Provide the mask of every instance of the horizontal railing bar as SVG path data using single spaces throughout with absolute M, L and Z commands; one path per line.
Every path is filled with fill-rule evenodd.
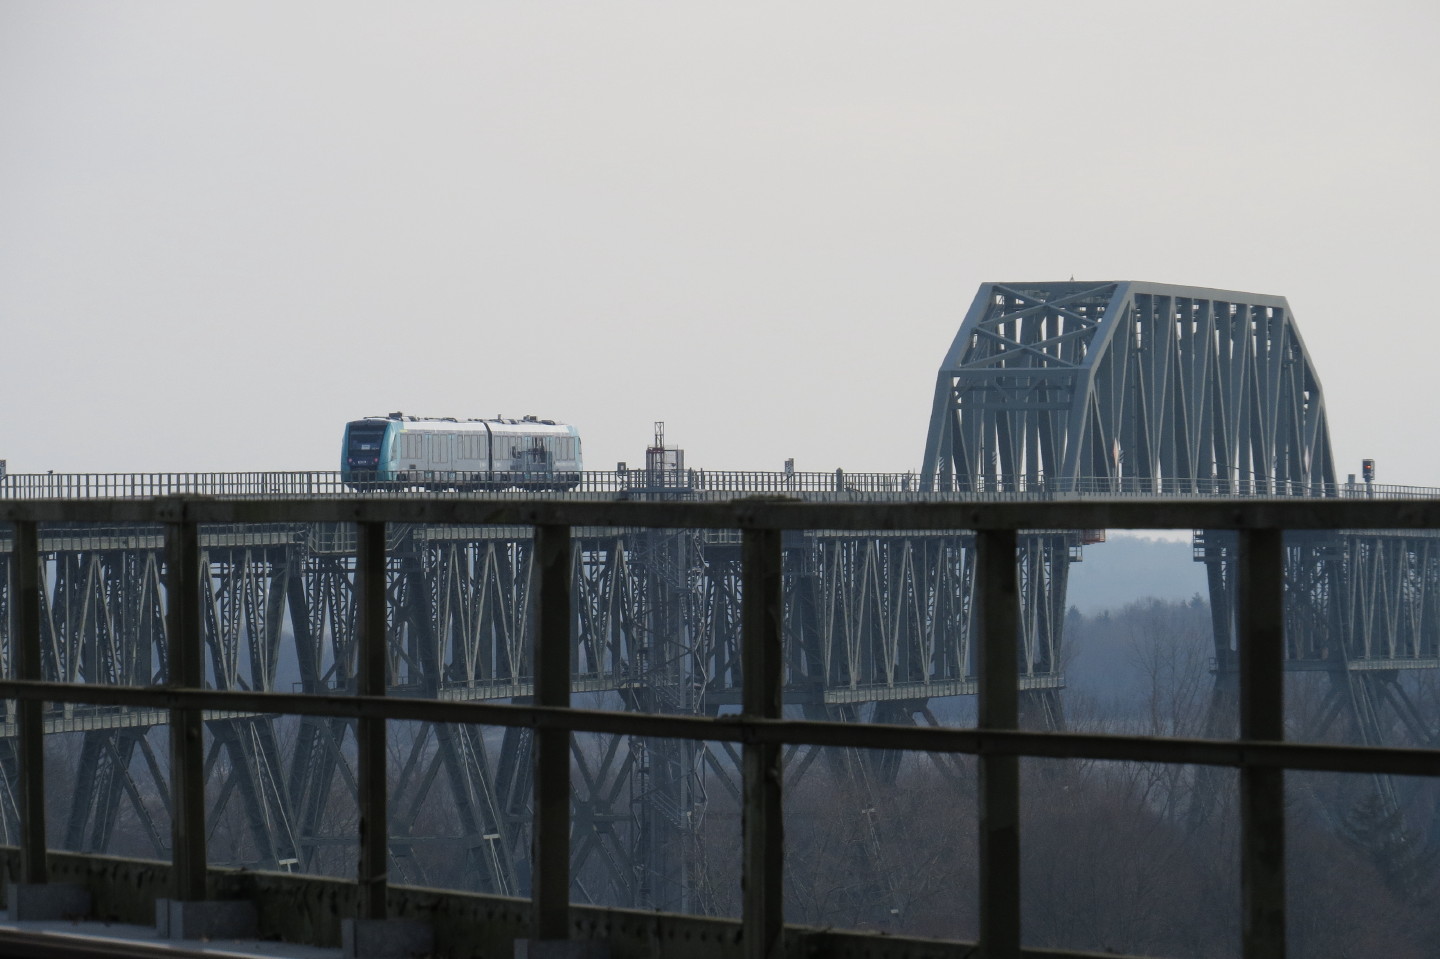
M 1186 499 L 1084 499 L 1029 502 L 976 502 L 970 501 L 817 503 L 760 498 L 715 502 L 568 500 L 472 500 L 417 497 L 332 500 L 240 500 L 181 496 L 141 500 L 17 500 L 0 502 L 0 521 L 123 523 L 191 522 L 202 523 L 355 522 L 498 525 L 563 525 L 588 527 L 825 529 L 870 532 L 937 529 L 1239 529 L 1332 530 L 1340 529 L 1417 530 L 1440 528 L 1440 500 L 1378 500 L 1290 499 L 1229 501 Z
M 831 746 L 969 754 L 1017 755 L 1035 758 L 1141 762 L 1440 777 L 1440 749 L 1344 746 L 1331 744 L 1177 738 L 1080 733 L 1008 731 L 795 720 L 762 720 L 730 715 L 715 718 L 525 705 L 443 701 L 395 697 L 338 696 L 0 680 L 0 698 L 147 707 L 184 707 L 218 711 L 471 724 L 712 741 Z
M 0 499 L 47 497 L 83 499 L 99 496 L 143 497 L 174 494 L 261 497 L 344 497 L 360 495 L 411 495 L 418 489 L 451 496 L 489 496 L 507 493 L 546 497 L 578 494 L 703 495 L 718 493 L 825 493 L 906 494 L 921 492 L 926 480 L 920 472 L 782 471 L 635 468 L 622 471 L 540 472 L 512 471 L 478 472 L 442 469 L 423 471 L 412 480 L 378 480 L 358 473 L 349 483 L 339 470 L 157 473 L 0 473 Z M 1357 482 L 1305 482 L 1239 474 L 1225 477 L 1121 476 L 1068 477 L 983 476 L 964 480 L 934 477 L 947 495 L 1012 498 L 1053 496 L 1058 494 L 1258 497 L 1277 496 L 1400 498 L 1440 496 L 1440 488 Z

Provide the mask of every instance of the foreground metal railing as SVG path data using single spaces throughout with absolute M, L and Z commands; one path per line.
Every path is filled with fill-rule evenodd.
M 337 471 L 271 471 L 241 472 L 0 474 L 0 500 L 142 498 L 179 495 L 287 499 L 302 497 L 409 497 L 419 494 L 488 499 L 565 499 L 588 496 L 626 497 L 647 495 L 724 501 L 738 494 L 790 495 L 808 499 L 851 499 L 858 495 L 904 500 L 1029 501 L 1084 497 L 1397 499 L 1440 498 L 1440 488 L 1358 483 L 1300 483 L 1259 478 L 1205 479 L 1110 477 L 992 480 L 962 487 L 942 484 L 929 490 L 916 472 L 790 472 L 634 469 L 582 472 L 573 488 L 557 489 L 540 474 L 516 479 L 517 488 L 481 489 L 475 475 L 436 471 L 410 482 L 367 481 L 351 485 Z
M 1283 725 L 1283 531 L 1345 528 L 1440 529 L 1440 500 L 1156 501 L 846 504 L 749 500 L 726 503 L 426 499 L 260 500 L 173 499 L 4 503 L 0 516 L 14 525 L 15 677 L 0 683 L 0 697 L 17 699 L 20 766 L 21 879 L 34 885 L 46 883 L 42 702 L 80 703 L 170 710 L 173 899 L 203 901 L 207 892 L 201 723 L 206 710 L 348 717 L 358 722 L 360 847 L 356 881 L 360 918 L 383 918 L 387 906 L 386 785 L 386 721 L 401 720 L 530 727 L 535 733 L 532 937 L 563 941 L 576 930 L 570 919 L 570 737 L 577 731 L 740 743 L 743 779 L 743 931 L 732 953 L 756 958 L 780 956 L 784 941 L 781 749 L 795 743 L 978 755 L 980 950 L 994 959 L 1020 956 L 1020 757 L 1038 757 L 1210 765 L 1238 768 L 1243 954 L 1252 959 L 1285 955 L 1285 770 L 1300 770 L 1440 777 L 1440 751 L 1286 743 Z M 1035 528 L 1238 529 L 1239 736 L 1234 741 L 1018 731 L 1016 531 Z M 979 723 L 973 730 L 785 720 L 782 715 L 782 532 L 817 528 L 860 531 L 891 529 L 974 531 L 977 553 Z M 743 537 L 743 712 L 715 718 L 570 709 L 571 530 L 581 526 L 740 529 Z M 202 623 L 198 530 L 200 523 L 354 522 L 358 529 L 359 682 L 357 695 L 312 695 L 202 689 Z M 538 587 L 533 706 L 386 697 L 386 525 L 395 523 L 532 525 L 535 531 Z M 161 523 L 166 530 L 169 685 L 143 688 L 40 682 L 39 523 Z M 1082 955 L 1047 949 L 1046 956 Z
M 631 469 L 624 471 L 594 471 L 581 473 L 572 487 L 557 490 L 558 481 L 541 474 L 505 474 L 502 482 L 487 483 L 483 475 L 442 471 L 421 472 L 413 481 L 393 482 L 368 477 L 351 484 L 337 471 L 290 471 L 147 473 L 0 474 L 0 499 L 146 498 L 159 496 L 190 495 L 277 498 L 309 497 L 410 496 L 420 492 L 498 498 L 550 498 L 580 495 L 673 494 L 795 493 L 911 493 L 920 491 L 919 476 L 914 473 L 788 472 Z

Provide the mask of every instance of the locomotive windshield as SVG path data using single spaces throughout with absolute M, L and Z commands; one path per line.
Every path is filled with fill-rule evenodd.
M 348 469 L 360 471 L 373 471 L 379 468 L 382 443 L 388 423 L 356 423 L 349 426 L 346 454 L 346 465 Z
M 383 430 L 367 434 L 358 431 L 352 435 L 351 449 L 356 452 L 369 451 L 378 451 L 380 447 L 380 442 L 383 436 Z

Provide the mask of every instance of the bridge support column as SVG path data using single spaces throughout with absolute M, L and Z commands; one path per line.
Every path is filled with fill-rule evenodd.
M 570 940 L 570 920 L 571 736 L 568 730 L 541 728 L 535 734 L 534 824 L 532 858 L 532 938 L 516 940 L 513 955 L 527 959 L 609 959 L 608 943 Z M 572 554 L 571 529 L 566 525 L 536 527 L 535 567 L 539 585 L 537 604 L 538 631 L 534 655 L 535 701 L 541 706 L 568 707 L 570 702 L 570 637 L 572 622 Z
M 386 776 L 386 719 L 363 717 L 357 721 L 358 789 L 360 828 L 360 849 L 357 880 L 360 891 L 360 916 L 342 920 L 342 955 L 349 959 L 388 959 L 434 953 L 434 930 L 428 923 L 394 918 L 388 915 L 389 806 Z M 386 524 L 363 521 L 357 525 L 357 596 L 358 616 L 357 691 L 363 696 L 382 697 L 388 692 L 386 624 L 387 588 Z
M 197 708 L 180 706 L 171 709 L 172 897 L 156 900 L 156 930 L 163 939 L 254 938 L 257 925 L 255 905 L 248 901 L 207 901 L 207 853 L 204 800 L 203 712 Z M 168 651 L 167 684 L 185 691 L 203 688 L 203 623 L 201 615 L 201 561 L 197 523 L 180 514 L 167 522 L 165 535 Z
M 1239 678 L 1240 732 L 1242 739 L 1276 741 L 1284 740 L 1284 640 L 1283 623 L 1284 601 L 1283 532 L 1271 529 L 1241 531 L 1239 543 L 1238 618 L 1240 670 Z M 1240 798 L 1243 952 L 1246 957 L 1285 956 L 1284 770 L 1246 766 L 1240 770 Z
M 1020 920 L 1019 761 L 1017 755 L 981 754 L 979 764 L 980 798 L 980 947 L 989 959 L 1018 959 L 1020 952 Z M 1018 728 L 1018 674 L 1017 651 L 1019 594 L 1016 560 L 1016 534 L 1009 530 L 986 530 L 977 534 L 978 599 L 981 634 L 977 648 L 979 684 L 979 730 L 1013 730 Z
M 745 959 L 778 959 L 783 953 L 783 774 L 781 746 L 775 744 L 746 742 L 742 752 L 743 790 L 742 837 L 743 877 L 743 939 Z M 742 553 L 743 600 L 742 617 L 743 714 L 750 718 L 781 719 L 782 714 L 783 585 L 781 539 L 779 531 L 746 529 L 743 534 Z
M 18 736 L 18 769 L 21 828 L 21 881 L 10 886 L 8 903 L 11 920 L 49 920 L 89 916 L 91 909 L 91 895 L 83 886 L 71 883 L 48 883 L 44 805 L 44 757 L 41 701 L 24 699 L 17 704 Z M 18 679 L 35 681 L 42 679 L 41 648 L 40 582 L 38 564 L 38 531 L 35 522 L 15 522 L 13 557 Z

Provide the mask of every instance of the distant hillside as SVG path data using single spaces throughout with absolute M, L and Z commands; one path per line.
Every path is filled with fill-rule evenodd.
M 1193 561 L 1190 543 L 1111 534 L 1107 542 L 1084 547 L 1083 562 L 1071 565 L 1066 604 L 1089 616 L 1104 610 L 1117 610 L 1140 599 L 1188 601 L 1198 594 L 1208 601 L 1208 589 L 1204 565 Z
M 1064 635 L 1067 690 L 1067 715 L 1082 722 L 1088 713 L 1093 720 L 1095 710 L 1113 719 L 1128 719 L 1156 703 L 1156 694 L 1169 701 L 1180 695 L 1198 709 L 1197 697 L 1211 689 L 1209 666 L 1214 653 L 1209 602 L 1193 595 L 1187 600 L 1149 598 L 1132 601 L 1123 606 L 1088 615 L 1073 609 L 1066 618 Z

